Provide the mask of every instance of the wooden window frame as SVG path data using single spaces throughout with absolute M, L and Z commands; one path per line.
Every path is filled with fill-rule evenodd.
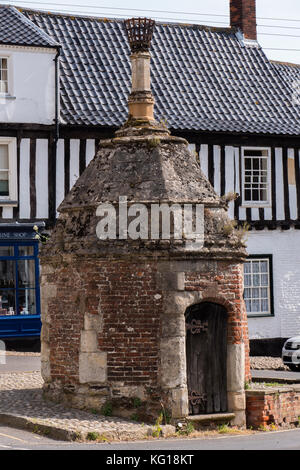
M 247 258 L 245 262 L 253 260 L 264 260 L 268 261 L 269 287 L 268 285 L 269 295 L 269 306 L 270 312 L 268 313 L 264 312 L 252 313 L 254 312 L 247 313 L 247 317 L 250 318 L 269 317 L 273 317 L 275 316 L 274 311 L 274 302 L 273 279 L 273 255 L 271 254 L 262 254 L 254 255 L 250 254 Z M 244 288 L 245 290 L 245 286 L 244 284 Z
M 242 201 L 241 208 L 271 208 L 272 204 L 271 203 L 271 147 L 259 147 L 245 146 L 241 148 L 241 169 L 242 175 L 241 173 L 242 189 Z M 266 151 L 268 152 L 267 161 L 267 201 L 246 201 L 245 198 L 245 150 Z
M 9 192 L 8 196 L 0 196 L 0 206 L 16 206 L 18 203 L 18 199 L 17 176 L 17 139 L 13 137 L 0 137 L 0 145 L 8 145 L 8 160 L 9 166 L 8 170 L 9 176 Z
M 8 98 L 12 97 L 12 71 L 11 56 L 9 55 L 4 54 L 0 53 L 0 59 L 5 59 L 7 62 L 7 92 L 1 92 L 1 89 L 0 92 L 0 98 Z

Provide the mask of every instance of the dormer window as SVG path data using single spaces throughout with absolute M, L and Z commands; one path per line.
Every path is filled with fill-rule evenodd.
M 8 94 L 8 58 L 6 57 L 0 57 L 0 93 L 3 94 Z

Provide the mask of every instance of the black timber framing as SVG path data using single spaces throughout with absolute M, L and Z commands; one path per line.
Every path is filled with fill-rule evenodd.
M 209 144 L 208 147 L 208 177 L 209 181 L 214 188 L 214 148 L 212 144 Z
M 80 139 L 79 158 L 79 174 L 80 176 L 83 172 L 86 166 L 86 139 Z
M 300 136 L 251 134 L 244 134 L 209 132 L 180 130 L 176 129 L 170 129 L 171 133 L 187 139 L 190 143 L 226 146 L 241 146 L 245 145 L 254 146 L 286 147 L 291 148 L 299 148 Z M 99 139 L 112 138 L 117 128 L 100 126 L 72 126 L 60 125 L 59 130 L 59 135 L 61 139 L 69 138 L 72 139 Z M 0 123 L 0 136 L 8 136 L 6 137 L 16 136 L 17 132 L 22 131 L 22 138 L 48 138 L 49 134 L 55 135 L 55 126 L 51 125 L 7 123 Z
M 297 207 L 297 214 L 299 222 L 299 226 L 300 224 L 300 160 L 299 156 L 300 150 L 299 148 L 295 148 L 294 151 L 294 159 L 295 171 L 296 187 Z
M 22 136 L 22 131 L 18 131 L 17 136 L 17 199 L 19 202 L 20 198 L 20 147 Z M 19 203 L 16 208 L 15 206 L 13 209 L 13 217 L 14 219 L 18 219 L 19 217 Z
M 299 150 L 300 136 L 285 136 L 247 135 L 190 131 L 171 130 L 172 134 L 186 138 L 190 143 L 194 143 L 198 154 L 202 143 L 208 145 L 208 172 L 209 180 L 213 185 L 215 171 L 213 150 L 215 145 L 220 146 L 220 187 L 221 195 L 225 194 L 225 146 L 237 147 L 246 146 L 267 146 L 271 148 L 272 220 L 264 220 L 264 210 L 259 208 L 259 220 L 251 220 L 251 209 L 246 209 L 246 218 L 252 229 L 261 230 L 265 228 L 272 230 L 278 228 L 287 229 L 293 226 L 300 230 L 300 173 Z M 36 219 L 36 197 L 35 184 L 32 180 L 35 176 L 35 163 L 36 139 L 48 139 L 49 164 L 48 169 L 49 191 L 49 218 L 46 222 L 49 229 L 55 223 L 56 211 L 55 207 L 56 187 L 56 162 L 55 125 L 16 124 L 0 123 L 0 136 L 17 137 L 17 151 L 18 179 L 20 164 L 20 143 L 22 138 L 30 138 L 30 202 L 31 206 L 30 221 L 37 221 L 41 219 Z M 96 152 L 101 139 L 112 138 L 116 129 L 107 127 L 67 126 L 61 125 L 59 129 L 60 139 L 64 139 L 65 151 L 64 161 L 65 165 L 65 192 L 69 192 L 70 178 L 68 170 L 70 163 L 70 139 L 80 139 L 79 156 L 79 166 L 80 174 L 84 171 L 86 160 L 86 139 L 95 139 Z M 275 148 L 282 148 L 283 178 L 285 201 L 285 220 L 276 220 L 276 200 L 275 187 L 276 179 Z M 298 220 L 290 220 L 290 210 L 287 206 L 289 197 L 287 167 L 287 148 L 296 150 L 294 162 L 295 167 Z M 241 195 L 234 202 L 234 215 L 237 220 L 241 201 Z M 19 218 L 19 207 L 14 207 L 13 212 L 13 219 L 22 222 Z M 0 207 L 0 217 L 3 211 Z M 242 164 L 239 160 L 239 169 Z M 24 222 L 28 222 L 27 218 Z
M 48 140 L 48 217 L 50 225 L 54 225 L 56 217 L 56 142 L 52 135 Z
M 68 193 L 70 189 L 70 138 L 65 138 L 64 141 L 64 147 L 65 145 L 64 152 L 64 195 L 66 196 Z
M 275 192 L 276 184 L 276 167 L 275 152 L 275 148 L 273 145 L 271 148 L 271 194 L 272 214 L 272 219 L 275 224 L 276 220 L 276 190 Z
M 288 223 L 290 220 L 290 214 L 289 197 L 289 193 L 288 172 L 288 151 L 287 147 L 283 147 L 282 152 L 282 159 L 283 175 L 283 179 L 284 199 L 284 205 L 285 219 Z

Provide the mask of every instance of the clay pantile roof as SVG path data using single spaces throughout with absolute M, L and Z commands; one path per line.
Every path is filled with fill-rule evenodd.
M 278 72 L 278 67 L 268 60 L 258 43 L 245 44 L 231 29 L 221 29 L 192 25 L 166 24 L 158 23 L 155 27 L 151 50 L 152 58 L 152 88 L 156 103 L 155 114 L 157 120 L 165 120 L 169 128 L 176 130 L 292 135 L 300 135 L 300 106 L 293 101 L 293 89 L 288 73 Z M 62 47 L 61 60 L 61 123 L 66 125 L 120 127 L 128 116 L 127 100 L 130 90 L 130 53 L 123 20 L 113 20 L 22 10 L 24 15 Z

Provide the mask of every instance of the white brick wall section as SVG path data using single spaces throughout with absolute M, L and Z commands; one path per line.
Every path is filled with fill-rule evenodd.
M 274 317 L 265 317 L 249 318 L 249 339 L 283 337 L 290 337 L 300 333 L 300 230 L 291 229 L 283 231 L 279 230 L 273 231 L 269 231 L 266 229 L 262 231 L 252 231 L 248 233 L 247 248 L 249 254 L 273 254 L 273 260 Z

